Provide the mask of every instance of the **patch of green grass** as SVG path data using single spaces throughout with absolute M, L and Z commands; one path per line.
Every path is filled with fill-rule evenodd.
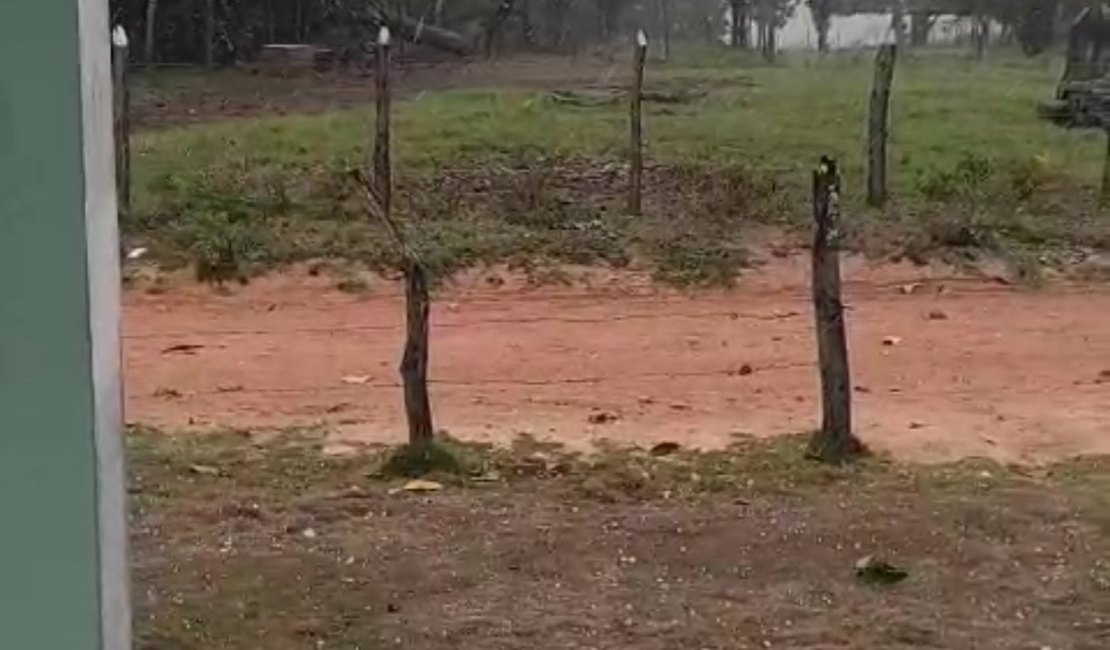
M 1057 75 L 1053 65 L 1003 54 L 984 64 L 953 55 L 923 55 L 900 60 L 894 89 L 890 171 L 894 201 L 882 212 L 862 206 L 863 135 L 871 71 L 870 57 L 858 55 L 797 59 L 769 67 L 723 50 L 685 55 L 649 71 L 649 86 L 706 89 L 709 95 L 684 105 L 647 104 L 648 160 L 661 171 L 648 174 L 647 213 L 641 222 L 622 219 L 626 110 L 623 103 L 584 107 L 561 104 L 542 91 L 468 90 L 425 93 L 397 104 L 394 141 L 399 180 L 397 209 L 421 233 L 423 252 L 443 275 L 476 263 L 541 261 L 625 264 L 639 259 L 663 280 L 686 284 L 729 283 L 744 263 L 743 242 L 749 224 L 769 222 L 790 228 L 809 228 L 808 173 L 822 153 L 840 158 L 844 172 L 844 221 L 857 247 L 931 257 L 954 249 L 973 252 L 1106 245 L 1110 227 L 1098 220 L 1093 200 L 1101 156 L 1100 134 L 1062 130 L 1035 117 L 1035 103 L 1051 95 Z M 269 117 L 142 133 L 136 141 L 136 210 L 126 228 L 149 243 L 160 259 L 196 264 L 204 276 L 242 277 L 255 268 L 313 257 L 340 257 L 365 261 L 373 268 L 390 268 L 396 261 L 389 242 L 366 214 L 346 172 L 364 163 L 369 143 L 370 110 L 345 110 L 321 115 Z M 746 169 L 749 180 L 734 191 L 711 187 L 727 170 Z
M 378 473 L 384 477 L 396 477 L 417 478 L 429 476 L 468 476 L 481 467 L 471 450 L 448 439 L 440 438 L 425 444 L 405 444 L 387 453 Z

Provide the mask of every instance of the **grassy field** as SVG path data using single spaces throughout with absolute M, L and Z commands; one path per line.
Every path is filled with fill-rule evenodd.
M 377 455 L 326 456 L 313 432 L 171 436 L 143 430 L 129 436 L 137 637 L 139 650 L 457 648 L 944 648 L 1097 650 L 1110 643 L 1110 529 L 1107 463 L 1093 460 L 1022 470 L 977 461 L 938 467 L 902 466 L 876 458 L 841 470 L 801 461 L 802 441 L 742 442 L 730 450 L 705 454 L 681 451 L 663 457 L 637 450 L 609 451 L 587 459 L 523 439 L 511 450 L 470 449 L 471 474 L 439 477 L 445 488 L 428 494 L 399 490 L 405 481 L 377 474 Z M 908 573 L 906 580 L 888 586 L 856 575 L 855 563 L 869 554 Z
M 1063 130 L 1035 118 L 1035 103 L 1051 97 L 1057 76 L 1055 61 L 999 54 L 984 64 L 941 52 L 910 58 L 898 65 L 893 99 L 891 175 L 895 200 L 881 212 L 863 208 L 861 199 L 863 135 L 871 71 L 869 54 L 791 61 L 771 68 L 724 51 L 683 56 L 649 71 L 649 89 L 675 92 L 693 98 L 683 103 L 647 104 L 648 163 L 646 216 L 629 220 L 621 209 L 627 126 L 624 101 L 588 107 L 564 102 L 551 92 L 511 86 L 411 93 L 397 107 L 395 141 L 401 188 L 400 208 L 420 229 L 425 250 L 446 272 L 478 263 L 509 262 L 525 265 L 570 262 L 644 265 L 679 283 L 727 282 L 746 262 L 754 235 L 771 229 L 797 235 L 807 222 L 808 170 L 822 153 L 839 157 L 845 169 L 847 224 L 854 247 L 878 254 L 965 259 L 983 253 L 1052 263 L 1110 243 L 1110 231 L 1098 216 L 1094 201 L 1104 145 L 1099 133 Z M 339 257 L 386 269 L 392 262 L 385 237 L 366 217 L 346 171 L 365 163 L 370 111 L 349 109 L 319 114 L 238 119 L 141 133 L 136 146 L 137 204 L 128 229 L 167 262 L 199 261 L 215 275 L 247 273 L 278 263 L 315 257 Z M 599 84 L 619 84 L 627 66 L 617 63 L 597 76 Z

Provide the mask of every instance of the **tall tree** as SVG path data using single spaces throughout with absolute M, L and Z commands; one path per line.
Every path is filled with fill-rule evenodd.
M 210 68 L 214 67 L 215 63 L 215 0 L 204 0 L 204 53 L 205 65 Z
M 751 0 L 729 0 L 730 10 L 730 42 L 732 47 L 741 48 L 747 48 L 749 44 L 750 20 L 751 14 L 750 10 L 751 4 Z
M 144 48 L 144 61 L 147 66 L 153 66 L 156 54 L 156 36 L 157 32 L 156 28 L 158 9 L 158 0 L 147 0 L 146 11 Z
M 829 49 L 829 30 L 831 22 L 832 12 L 832 0 L 807 0 L 807 2 L 817 34 L 817 43 L 818 51 L 822 53 L 827 53 Z

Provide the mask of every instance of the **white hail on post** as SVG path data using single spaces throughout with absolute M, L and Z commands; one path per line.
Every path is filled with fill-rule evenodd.
M 391 34 L 389 29 L 387 25 L 382 25 L 379 30 L 378 41 L 379 45 L 385 46 L 390 44 L 391 40 Z
M 118 48 L 125 48 L 129 46 L 129 41 L 125 29 L 121 26 L 117 25 L 112 31 L 112 44 Z
M 648 39 L 646 34 L 643 29 L 639 29 L 636 36 L 636 42 L 639 47 L 646 47 L 648 44 Z

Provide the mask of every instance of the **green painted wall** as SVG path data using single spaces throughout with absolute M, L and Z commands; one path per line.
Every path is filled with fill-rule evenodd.
M 1 0 L 0 5 L 0 648 L 16 650 L 92 650 L 100 647 L 96 472 L 87 281 L 78 24 L 78 0 Z

